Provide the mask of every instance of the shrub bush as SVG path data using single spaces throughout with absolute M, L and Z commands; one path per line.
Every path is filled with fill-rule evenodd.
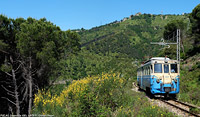
M 50 92 L 44 93 L 43 91 L 39 91 L 37 95 L 35 95 L 33 112 L 37 114 L 46 114 L 61 115 L 66 116 L 66 115 L 70 116 L 83 115 L 87 116 L 106 115 L 104 116 L 109 115 L 109 114 L 111 110 L 115 110 L 118 106 L 119 100 L 120 102 L 119 98 L 123 96 L 123 92 L 122 90 L 125 83 L 125 79 L 123 78 L 118 74 L 112 73 L 114 74 L 106 74 L 102 73 L 101 75 L 95 76 L 89 76 L 83 79 L 74 81 L 59 94 L 61 95 L 56 95 L 52 96 Z
M 135 116 L 139 115 L 146 116 L 150 115 L 155 116 L 168 116 L 172 114 L 164 110 L 157 107 L 151 105 L 146 98 L 144 93 L 138 93 L 131 90 L 130 86 L 132 79 L 127 80 L 119 75 L 114 73 L 112 74 L 106 74 L 102 73 L 101 75 L 95 76 L 89 76 L 83 79 L 74 81 L 67 87 L 63 89 L 63 91 L 58 95 L 53 95 L 49 92 L 44 93 L 44 91 L 39 91 L 36 96 L 35 94 L 33 114 L 48 114 L 58 116 Z

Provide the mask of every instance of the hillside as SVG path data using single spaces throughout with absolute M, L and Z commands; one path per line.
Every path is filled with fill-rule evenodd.
M 182 19 L 187 23 L 188 23 L 186 19 L 188 18 L 188 15 L 157 15 L 145 14 L 141 14 L 138 16 L 134 16 L 132 15 L 128 18 L 124 18 L 124 19 L 120 21 L 116 21 L 102 26 L 93 28 L 89 30 L 80 30 L 79 35 L 80 33 L 81 39 L 81 43 L 84 43 L 97 38 L 113 33 L 115 33 L 109 36 L 108 36 L 101 40 L 86 46 L 84 49 L 95 52 L 96 54 L 101 53 L 105 55 L 109 53 L 117 53 L 121 55 L 121 56 L 124 55 L 133 58 L 141 59 L 145 56 L 154 56 L 159 53 L 158 50 L 158 46 L 151 45 L 150 42 L 156 41 L 160 41 L 163 35 L 164 27 L 166 24 L 173 20 Z
M 118 21 L 113 22 L 102 26 L 93 28 L 89 30 L 80 29 L 82 30 L 76 30 L 79 34 L 81 38 L 81 44 L 84 45 L 81 50 L 77 56 L 69 57 L 66 63 L 68 67 L 67 70 L 64 70 L 65 78 L 79 79 L 87 76 L 88 75 L 95 75 L 99 74 L 103 72 L 108 72 L 112 71 L 115 72 L 119 72 L 123 74 L 129 78 L 136 78 L 136 72 L 137 66 L 139 66 L 141 62 L 151 56 L 159 56 L 159 54 L 163 52 L 164 49 L 159 49 L 164 47 L 157 45 L 151 45 L 150 42 L 159 41 L 163 37 L 164 27 L 170 22 L 178 19 L 181 20 L 181 19 L 186 23 L 188 23 L 188 14 L 182 15 L 159 15 L 141 14 L 138 16 L 132 16 L 128 18 L 124 18 L 124 20 Z M 90 45 L 86 42 L 91 42 Z M 165 55 L 160 54 L 164 57 Z M 86 45 L 83 44 L 87 43 Z
M 136 72 L 137 67 L 143 59 L 148 59 L 146 57 L 153 56 L 157 56 L 163 50 L 159 50 L 160 46 L 155 45 L 151 45 L 150 42 L 156 41 L 160 41 L 161 37 L 163 36 L 164 26 L 171 21 L 178 19 L 182 19 L 186 22 L 188 21 L 183 19 L 188 19 L 188 14 L 184 15 L 159 15 L 141 14 L 138 16 L 132 16 L 129 18 L 124 18 L 124 20 L 112 22 L 112 23 L 97 27 L 87 30 L 82 29 L 80 30 L 76 30 L 79 34 L 81 38 L 81 45 L 83 45 L 78 55 L 73 56 L 69 56 L 67 60 L 63 64 L 67 65 L 66 70 L 62 71 L 61 79 L 80 79 L 85 77 L 88 75 L 95 75 L 99 74 L 103 72 L 108 72 L 112 71 L 115 72 L 119 72 L 123 74 L 129 78 L 136 78 Z

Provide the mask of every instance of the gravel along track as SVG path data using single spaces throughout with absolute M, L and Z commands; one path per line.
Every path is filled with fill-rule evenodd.
M 148 96 L 146 96 L 151 104 L 154 105 L 167 109 L 168 111 L 174 113 L 179 116 L 187 117 L 191 116 L 192 117 L 192 116 L 195 117 L 200 117 L 200 114 L 195 114 L 190 112 L 190 108 L 194 107 L 195 108 L 200 108 L 200 107 L 195 106 L 191 104 L 187 104 L 176 100 L 170 99 L 171 100 L 167 100 L 161 97 L 150 98 L 150 96 L 146 95 Z M 137 86 L 137 84 L 136 86 L 134 82 L 133 84 L 133 86 L 132 90 L 137 92 L 141 92 L 141 91 Z

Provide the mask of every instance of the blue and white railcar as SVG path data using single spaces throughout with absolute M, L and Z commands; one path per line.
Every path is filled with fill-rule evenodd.
M 173 95 L 179 93 L 179 80 L 180 76 L 179 65 L 177 60 L 172 60 L 168 58 L 162 57 L 154 57 L 144 63 L 137 71 L 137 81 L 140 88 L 144 90 L 149 91 L 153 94 L 171 94 Z

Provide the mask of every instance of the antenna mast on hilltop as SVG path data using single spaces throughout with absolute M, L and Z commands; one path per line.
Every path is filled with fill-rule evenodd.
M 181 40 L 180 35 L 180 29 L 177 29 L 176 34 L 175 36 L 173 31 L 172 35 L 173 33 L 173 37 L 172 38 L 167 38 L 169 39 L 167 40 L 172 40 L 176 39 L 176 43 L 166 43 L 162 37 L 161 42 L 151 42 L 151 44 L 156 44 L 166 46 L 169 48 L 170 48 L 170 45 L 177 45 L 177 60 L 179 64 L 179 71 L 180 69 L 180 38 Z M 167 36 L 169 37 L 171 35 Z

